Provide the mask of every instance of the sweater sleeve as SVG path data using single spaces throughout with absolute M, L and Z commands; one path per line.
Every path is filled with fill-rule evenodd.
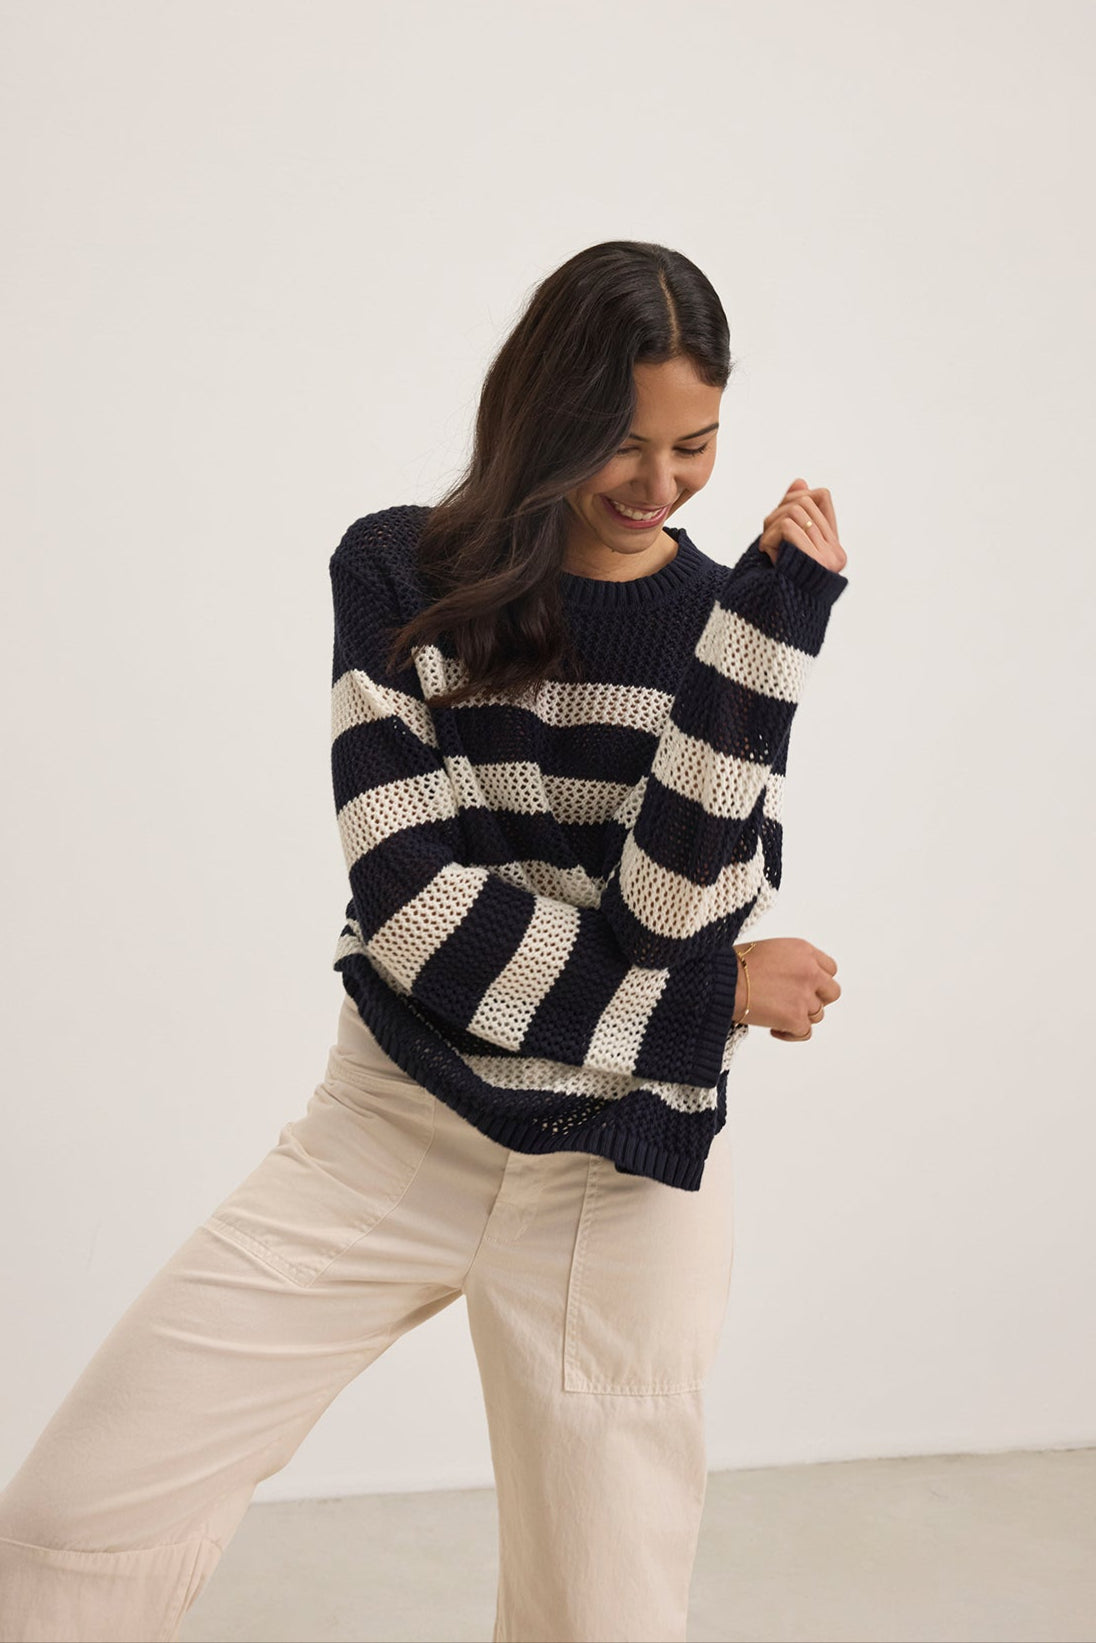
M 760 548 L 760 535 L 730 568 L 677 691 L 647 774 L 616 815 L 618 860 L 604 863 L 605 888 L 600 906 L 621 945 L 637 964 L 672 965 L 733 945 L 749 916 L 769 905 L 779 884 L 779 849 L 765 862 L 767 791 L 775 778 L 782 781 L 792 721 L 806 680 L 823 641 L 832 607 L 849 580 L 784 539 L 775 562 Z
M 383 574 L 358 547 L 350 553 L 347 535 L 330 560 L 334 613 L 331 761 L 336 815 L 352 892 L 346 936 L 390 987 L 419 1001 L 442 1021 L 508 1051 L 647 1079 L 712 1088 L 718 1080 L 734 1012 L 738 965 L 733 951 L 684 956 L 675 966 L 635 962 L 598 906 L 577 905 L 529 890 L 514 863 L 471 861 L 475 845 L 495 834 L 477 823 L 476 808 L 484 801 L 465 759 L 444 757 L 417 670 L 406 660 L 395 674 L 387 670 L 387 647 L 401 616 Z

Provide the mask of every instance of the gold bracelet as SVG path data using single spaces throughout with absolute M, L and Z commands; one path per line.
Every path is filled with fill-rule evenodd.
M 740 1021 L 732 1021 L 732 1025 L 746 1024 L 750 1006 L 750 986 L 749 973 L 745 955 L 752 951 L 758 942 L 754 941 L 741 948 L 733 948 L 742 966 L 746 981 L 746 1004 Z

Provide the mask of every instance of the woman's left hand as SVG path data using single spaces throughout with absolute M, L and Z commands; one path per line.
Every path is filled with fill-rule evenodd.
M 759 546 L 775 563 L 780 541 L 784 538 L 831 570 L 843 572 L 848 558 L 838 539 L 836 517 L 828 488 L 809 488 L 805 479 L 796 478 L 777 507 L 765 517 Z

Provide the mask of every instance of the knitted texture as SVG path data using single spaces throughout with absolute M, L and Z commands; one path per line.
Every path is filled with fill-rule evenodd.
M 447 632 L 392 673 L 385 662 L 392 633 L 428 602 L 413 553 L 429 508 L 400 504 L 352 523 L 330 559 L 334 614 L 331 730 L 334 798 L 351 893 L 333 962 L 367 1026 L 394 1062 L 488 1137 L 520 1152 L 585 1151 L 605 1156 L 621 1171 L 696 1191 L 713 1136 L 724 1126 L 729 1064 L 750 1027 L 731 1023 L 739 968 L 732 944 L 772 905 L 781 880 L 783 784 L 793 715 L 845 579 L 785 540 L 774 564 L 756 539 L 730 568 L 700 552 L 682 527 L 668 529 L 678 554 L 656 573 L 621 583 L 559 573 L 566 618 L 588 675 L 581 683 L 554 677 L 516 703 L 484 690 L 453 708 L 431 709 L 428 699 L 468 678 Z

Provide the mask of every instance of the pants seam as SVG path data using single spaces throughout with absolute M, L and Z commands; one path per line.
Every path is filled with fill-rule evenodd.
M 157 1542 L 142 1546 L 118 1548 L 58 1546 L 42 1542 L 27 1542 L 13 1536 L 0 1536 L 0 1544 L 8 1544 L 29 1550 L 55 1553 L 62 1556 L 119 1557 L 158 1551 L 175 1547 L 206 1543 L 216 1545 L 223 1551 L 219 1542 L 207 1535 L 200 1534 L 175 1541 Z
M 180 1581 L 176 1603 L 173 1609 L 168 1611 L 158 1643 L 174 1643 L 181 1621 L 196 1596 L 195 1587 L 202 1551 L 207 1546 L 216 1546 L 218 1553 L 218 1559 L 224 1548 L 209 1536 L 200 1536 L 195 1543 L 195 1549 L 185 1581 Z

